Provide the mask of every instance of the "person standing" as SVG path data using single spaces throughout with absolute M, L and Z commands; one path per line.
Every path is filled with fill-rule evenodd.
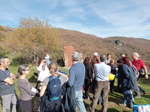
M 50 62 L 49 69 L 51 76 L 48 77 L 44 79 L 44 80 L 40 93 L 41 101 L 40 108 L 40 112 L 61 112 L 61 87 L 68 79 L 67 75 L 61 74 L 63 73 L 58 72 L 59 68 L 58 70 L 58 64 L 54 62 L 52 62 L 51 64 Z
M 46 62 L 46 66 L 50 66 L 48 65 L 52 62 L 50 62 L 50 57 L 48 53 L 48 50 L 45 50 L 44 53 Z
M 89 92 L 89 88 L 92 82 L 92 78 L 93 72 L 92 68 L 90 64 L 91 62 L 91 58 L 90 57 L 86 57 L 84 61 L 85 69 L 85 76 L 84 85 L 85 93 L 85 97 L 83 98 L 88 99 L 90 99 Z
M 46 60 L 44 59 L 42 60 L 41 61 L 41 62 L 37 68 L 38 74 L 38 76 L 36 88 L 40 90 L 41 90 L 41 89 L 44 79 L 50 76 L 50 73 L 48 67 L 46 65 Z
M 69 70 L 69 76 L 68 85 L 70 86 L 74 86 L 75 92 L 75 96 L 76 102 L 80 112 L 86 112 L 85 106 L 84 105 L 82 95 L 83 97 L 82 89 L 83 83 L 84 85 L 85 73 L 85 68 L 84 64 L 80 62 L 80 53 L 76 52 L 73 52 L 72 55 L 72 60 L 73 64 L 71 68 Z
M 125 55 L 123 52 L 121 55 L 121 59 L 117 60 L 118 72 L 118 85 L 117 86 L 119 91 L 122 93 L 122 84 L 121 86 L 122 82 L 122 77 L 123 79 L 122 71 L 122 67 L 123 63 L 122 62 L 122 58 L 126 56 Z
M 139 72 L 141 68 L 144 68 L 145 72 L 145 79 L 148 79 L 148 75 L 147 72 L 148 74 L 147 68 L 144 63 L 140 58 L 139 54 L 136 52 L 135 51 L 132 55 L 133 60 L 132 63 L 136 68 L 138 72 Z M 143 90 L 142 89 L 142 88 L 138 86 L 138 79 L 141 77 L 138 77 L 137 80 L 137 86 L 135 90 L 136 95 L 135 98 L 140 98 L 141 96 L 140 95 L 140 91 L 144 93 L 145 95 L 145 91 Z
M 136 78 L 134 70 L 133 70 L 129 60 L 127 57 L 123 57 L 122 60 L 123 63 L 122 68 L 123 77 L 122 81 L 123 79 L 122 83 L 123 93 L 124 96 L 123 103 L 118 105 L 122 106 L 126 106 L 127 100 L 129 100 L 129 107 L 132 108 L 133 106 L 133 102 L 132 89 L 133 91 L 136 87 Z
M 107 54 L 106 64 L 108 65 L 110 62 L 111 58 L 111 54 Z
M 109 78 L 108 76 L 111 71 L 111 70 L 110 66 L 105 64 L 106 60 L 106 56 L 105 55 L 101 55 L 100 57 L 100 61 L 102 62 L 99 63 L 94 65 L 95 76 L 96 80 L 95 91 L 92 102 L 90 106 L 90 112 L 94 112 L 95 110 L 95 108 L 97 104 L 98 98 L 99 100 L 99 96 L 102 92 L 103 93 L 102 96 L 102 112 L 107 112 L 108 101 L 109 87 Z
M 39 96 L 39 92 L 27 81 L 26 76 L 29 75 L 30 71 L 29 67 L 27 66 L 29 65 L 20 65 L 18 68 L 18 72 L 20 75 L 19 80 L 18 78 L 18 83 L 17 83 L 20 93 L 20 97 L 21 95 L 20 99 L 20 103 L 21 111 L 24 112 L 32 112 L 32 96 Z
M 115 75 L 116 75 L 116 68 L 114 64 L 114 60 L 111 59 L 109 64 L 111 68 L 111 73 Z M 113 95 L 113 89 L 114 87 L 115 77 L 114 80 L 110 81 L 110 91 Z
M 0 94 L 2 101 L 3 107 L 2 112 L 8 112 L 10 110 L 10 106 L 12 103 L 12 112 L 16 112 L 17 98 L 15 91 L 14 85 L 14 81 L 15 75 L 9 72 L 11 71 L 8 70 L 9 64 L 10 66 L 10 61 L 8 57 L 1 57 L 0 60 Z

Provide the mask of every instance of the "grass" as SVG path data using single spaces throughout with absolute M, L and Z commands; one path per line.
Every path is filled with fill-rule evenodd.
M 122 103 L 123 99 L 122 100 L 123 96 L 123 95 L 117 92 L 117 87 L 116 89 L 117 81 L 117 80 L 115 81 L 114 94 L 109 94 L 109 95 L 108 112 L 132 112 L 132 109 L 131 109 L 127 107 L 122 107 L 117 104 Z M 144 104 L 149 104 L 150 102 L 150 77 L 148 80 L 144 79 L 140 79 L 140 82 L 139 80 L 140 85 L 146 92 L 146 94 L 145 95 L 141 95 L 142 97 L 143 98 L 135 99 L 134 98 L 134 103 L 137 104 L 143 105 Z M 36 84 L 37 78 L 34 74 L 35 71 L 36 73 L 36 68 L 35 66 L 31 66 L 30 69 L 30 73 L 27 77 L 28 81 L 32 84 L 31 85 L 35 86 Z M 12 73 L 16 74 L 17 72 L 18 64 L 11 64 L 9 67 L 9 69 Z M 14 82 L 15 84 L 15 89 L 18 96 L 20 99 L 20 95 L 17 85 L 17 80 L 16 78 Z M 91 101 L 89 100 L 84 100 L 84 105 L 85 103 L 86 109 L 91 103 Z M 61 72 L 62 71 L 65 71 L 68 75 L 69 73 L 69 71 L 67 69 L 60 67 Z M 96 107 L 96 111 L 99 111 L 101 108 L 101 106 L 97 105 Z M 0 112 L 1 112 L 2 108 L 1 104 L 0 107 Z M 90 93 L 91 96 L 94 96 L 92 95 L 94 94 Z M 20 110 L 19 112 L 21 112 Z

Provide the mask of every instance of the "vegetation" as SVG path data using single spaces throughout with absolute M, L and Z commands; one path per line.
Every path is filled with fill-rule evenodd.
M 4 27 L 0 25 L 0 31 L 7 31 Z
M 108 112 L 132 112 L 132 109 L 131 109 L 127 107 L 122 107 L 117 104 L 122 103 L 122 101 L 123 95 L 117 92 L 116 83 L 117 85 L 117 80 L 115 80 L 115 90 L 114 94 L 109 94 L 109 101 L 108 108 Z M 146 92 L 146 94 L 141 96 L 143 97 L 142 98 L 136 99 L 134 99 L 134 103 L 137 104 L 143 105 L 144 104 L 149 104 L 150 100 L 150 85 L 149 87 L 150 81 L 150 77 L 148 80 L 144 79 L 141 79 L 140 81 L 140 85 Z M 36 66 L 30 66 L 30 70 L 31 70 L 29 75 L 27 77 L 28 81 L 34 86 L 36 85 L 37 78 L 34 74 L 35 71 L 36 73 Z M 17 73 L 18 64 L 16 63 L 12 63 L 9 68 L 10 71 L 15 74 Z M 15 89 L 18 96 L 20 99 L 20 95 L 17 85 L 17 80 L 16 78 L 14 82 L 15 84 Z M 91 103 L 91 101 L 89 100 L 84 100 L 84 105 L 85 103 L 86 109 Z M 68 69 L 62 68 L 60 66 L 60 70 L 62 71 L 66 71 L 68 75 Z M 96 111 L 99 111 L 101 108 L 101 106 L 97 105 L 96 107 Z M 36 102 L 35 98 L 33 98 L 33 102 L 35 104 L 34 102 Z M 0 111 L 2 110 L 2 106 L 0 104 Z M 90 93 L 91 96 L 94 96 L 92 95 L 94 94 Z M 33 109 L 35 106 L 36 105 L 33 105 Z M 19 112 L 21 112 L 20 110 Z M 36 110 L 35 112 L 37 112 Z
M 5 47 L 3 48 L 7 48 L 10 52 L 14 53 L 17 59 L 14 61 L 18 60 L 16 61 L 27 60 L 24 63 L 28 62 L 37 63 L 39 58 L 43 56 L 43 54 L 44 50 L 48 50 L 50 54 L 55 54 L 53 55 L 59 54 L 63 51 L 59 45 L 59 41 L 58 38 L 57 38 L 59 34 L 55 28 L 48 24 L 48 21 L 41 21 L 36 17 L 34 18 L 21 18 L 19 27 L 14 30 L 8 34 L 2 44 Z

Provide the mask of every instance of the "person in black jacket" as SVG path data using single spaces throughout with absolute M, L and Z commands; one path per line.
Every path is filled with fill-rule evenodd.
M 90 64 L 91 62 L 91 58 L 90 57 L 86 57 L 84 61 L 85 69 L 85 79 L 84 83 L 85 81 L 84 85 L 85 93 L 85 97 L 83 98 L 88 99 L 90 98 L 89 93 L 89 88 L 92 82 L 92 76 L 93 72 L 92 68 Z
M 111 68 L 111 73 L 115 75 L 116 75 L 116 68 L 114 64 L 114 60 L 110 60 L 110 63 L 109 64 Z M 114 80 L 110 81 L 110 91 L 113 95 L 113 92 L 115 77 Z
M 128 58 L 127 57 L 123 57 L 122 59 L 123 65 L 122 64 L 123 76 L 123 83 L 122 84 L 124 97 L 123 102 L 123 103 L 118 105 L 122 106 L 126 106 L 127 100 L 128 98 L 129 100 L 129 105 L 130 103 L 129 107 L 132 108 L 133 104 L 133 99 L 132 90 L 136 88 L 136 79 L 135 72 L 133 70 Z

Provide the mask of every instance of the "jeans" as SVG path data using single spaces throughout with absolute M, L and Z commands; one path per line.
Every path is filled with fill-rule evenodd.
M 75 96 L 76 102 L 80 112 L 86 112 L 86 111 L 83 101 L 83 97 L 82 99 L 83 95 L 82 90 L 78 90 L 80 91 L 75 91 Z
M 130 90 L 125 90 L 124 92 L 124 96 L 123 103 L 126 104 L 127 103 L 127 99 L 129 99 L 129 102 L 132 106 L 133 104 L 133 100 L 132 91 Z

